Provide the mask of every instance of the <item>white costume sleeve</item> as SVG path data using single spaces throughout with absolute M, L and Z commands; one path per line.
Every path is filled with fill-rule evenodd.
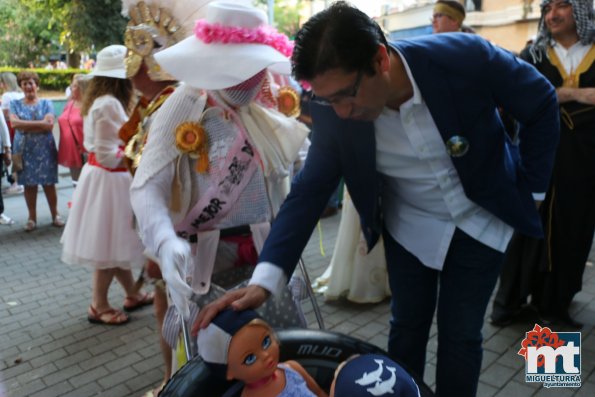
M 146 248 L 154 255 L 159 255 L 159 249 L 165 240 L 177 237 L 174 228 L 175 217 L 185 217 L 189 201 L 190 186 L 182 186 L 182 208 L 180 214 L 173 214 L 170 210 L 171 189 L 175 176 L 176 161 L 180 153 L 176 148 L 175 139 L 175 132 L 178 125 L 183 122 L 190 121 L 199 121 L 206 102 L 206 96 L 204 92 L 182 84 L 170 96 L 155 115 L 155 119 L 151 123 L 147 141 L 131 187 L 131 198 L 133 209 L 137 219 L 141 238 Z M 189 162 L 186 158 L 181 163 L 180 173 L 183 181 L 190 182 Z
M 158 255 L 158 249 L 165 240 L 176 237 L 176 235 L 169 211 L 168 203 L 170 202 L 172 181 L 174 177 L 174 161 L 169 164 L 149 179 L 142 187 L 132 185 L 131 192 L 131 201 L 134 213 L 137 219 L 142 241 L 146 248 L 152 255 Z
M 0 111 L 0 153 L 3 153 L 5 147 L 11 147 L 9 132 L 5 119 L 4 115 L 2 111 Z
M 110 168 L 114 168 L 119 167 L 122 159 L 122 151 L 119 146 L 123 144 L 118 135 L 119 130 L 128 118 L 120 103 L 113 96 L 105 96 L 97 99 L 96 101 L 100 101 L 97 107 L 93 106 L 93 123 L 92 127 L 94 131 L 94 151 L 98 162 L 105 167 Z
M 9 104 L 11 100 L 11 99 L 8 92 L 7 94 L 6 91 L 2 96 L 0 100 L 1 105 L 0 106 L 2 110 L 8 110 L 10 109 Z

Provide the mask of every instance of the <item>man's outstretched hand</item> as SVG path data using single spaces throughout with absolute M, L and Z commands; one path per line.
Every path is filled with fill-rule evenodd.
M 230 306 L 236 311 L 248 309 L 254 309 L 260 307 L 266 300 L 270 294 L 266 289 L 256 285 L 251 285 L 237 290 L 230 291 L 218 299 L 208 304 L 200 309 L 198 316 L 192 327 L 192 334 L 195 335 L 202 329 L 206 328 L 217 314 L 224 309 Z

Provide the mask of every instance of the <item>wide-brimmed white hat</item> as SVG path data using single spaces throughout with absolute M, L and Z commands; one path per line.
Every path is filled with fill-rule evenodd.
M 242 4 L 219 1 L 214 1 L 207 6 L 206 18 L 197 21 L 193 35 L 170 47 L 154 55 L 155 59 L 166 71 L 177 79 L 197 88 L 214 90 L 232 87 L 246 80 L 266 68 L 276 73 L 287 75 L 291 73 L 290 57 L 292 45 L 286 36 L 279 33 L 266 23 L 267 19 L 264 11 Z
M 96 64 L 94 69 L 88 76 L 93 77 L 97 76 L 126 79 L 126 70 L 124 60 L 128 49 L 122 45 L 110 45 L 98 52 Z

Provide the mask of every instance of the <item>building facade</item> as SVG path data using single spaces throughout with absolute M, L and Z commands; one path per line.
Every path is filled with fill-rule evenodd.
M 536 34 L 540 15 L 539 0 L 459 0 L 466 7 L 467 15 L 464 24 L 473 28 L 477 33 L 495 44 L 507 49 L 518 52 L 525 47 L 527 41 Z M 387 0 L 382 9 L 382 15 L 374 19 L 385 29 L 391 39 L 397 39 L 432 33 L 431 22 L 432 12 L 435 0 Z

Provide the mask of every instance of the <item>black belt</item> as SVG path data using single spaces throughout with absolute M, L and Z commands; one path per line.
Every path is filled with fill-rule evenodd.
M 235 236 L 251 236 L 251 230 L 249 225 L 241 225 L 239 226 L 233 227 L 220 230 L 220 238 Z M 191 243 L 197 243 L 197 235 L 193 234 L 188 237 L 188 241 Z

